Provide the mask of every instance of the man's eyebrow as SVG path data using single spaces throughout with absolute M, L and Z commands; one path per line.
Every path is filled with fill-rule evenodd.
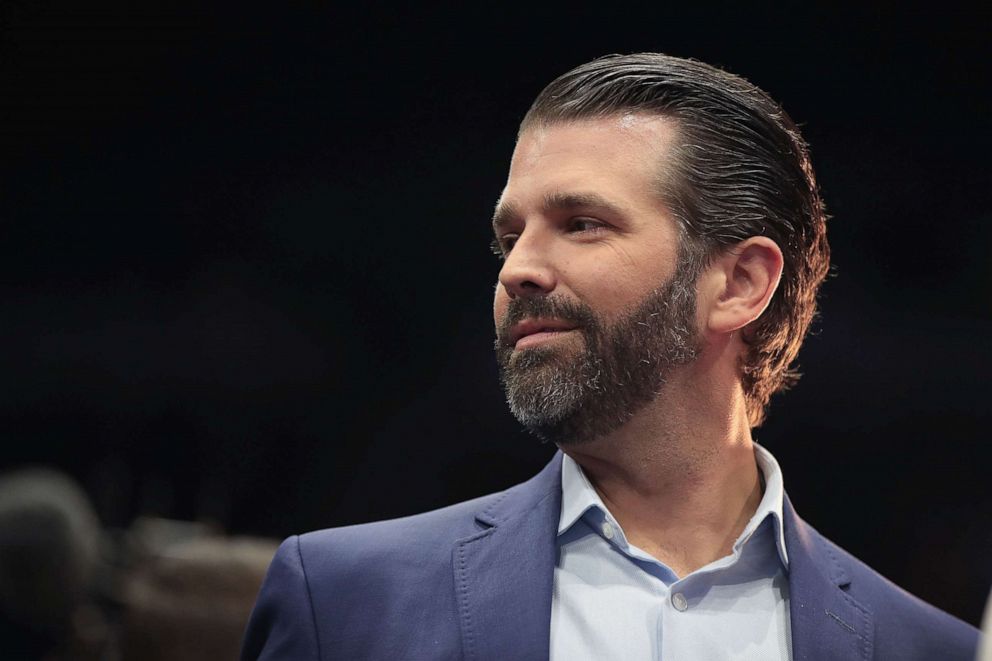
M 595 193 L 580 192 L 570 193 L 555 191 L 545 195 L 542 204 L 543 213 L 554 211 L 564 211 L 580 209 L 594 209 L 608 212 L 617 215 L 624 214 L 620 208 L 605 198 Z M 501 201 L 497 204 L 492 221 L 494 232 L 511 223 L 521 215 L 517 206 L 511 203 Z
M 616 214 L 622 214 L 621 208 L 598 194 L 589 192 L 582 192 L 568 193 L 555 191 L 544 196 L 543 207 L 544 212 L 568 210 L 573 210 L 581 208 L 601 210 Z
M 501 201 L 497 203 L 492 220 L 492 225 L 494 232 L 498 233 L 498 230 L 512 223 L 514 219 L 520 216 L 519 210 L 517 206 L 511 203 Z

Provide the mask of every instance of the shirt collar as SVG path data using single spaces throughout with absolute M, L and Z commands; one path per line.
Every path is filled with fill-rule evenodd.
M 608 510 L 581 468 L 572 458 L 564 454 L 562 462 L 562 504 L 558 528 L 558 535 L 564 533 L 590 509 L 598 509 L 607 514 Z
M 757 465 L 764 478 L 765 484 L 764 494 L 754 515 L 749 522 L 737 543 L 742 545 L 766 518 L 771 518 L 775 531 L 775 540 L 779 555 L 784 567 L 788 569 L 789 561 L 785 543 L 783 520 L 784 486 L 783 475 L 778 462 L 769 451 L 757 443 L 753 443 Z
M 783 566 L 787 569 L 789 564 L 784 538 L 783 517 L 784 485 L 781 469 L 773 455 L 759 444 L 753 443 L 755 459 L 765 483 L 764 493 L 754 514 L 734 545 L 735 549 L 745 545 L 767 517 L 772 519 L 777 550 Z M 567 455 L 563 455 L 562 464 L 562 504 L 557 532 L 559 536 L 568 530 L 589 510 L 597 510 L 604 514 L 613 524 L 620 528 L 579 465 Z

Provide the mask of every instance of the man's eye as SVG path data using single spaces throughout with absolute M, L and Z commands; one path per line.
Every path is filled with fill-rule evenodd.
M 516 235 L 505 235 L 505 236 L 494 239 L 490 245 L 492 252 L 498 257 L 502 259 L 510 252 L 517 239 Z
M 595 231 L 605 229 L 605 225 L 603 222 L 589 218 L 574 218 L 569 222 L 568 229 L 573 232 L 580 232 Z

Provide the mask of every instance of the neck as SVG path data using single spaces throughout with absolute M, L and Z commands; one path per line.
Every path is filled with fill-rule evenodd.
M 629 542 L 656 557 L 680 577 L 731 553 L 733 544 L 757 509 L 762 494 L 742 391 L 738 384 L 724 391 L 707 387 L 677 401 L 663 396 L 621 428 L 606 437 L 562 449 L 580 465 L 609 510 L 622 527 Z M 670 387 L 667 392 L 692 392 Z

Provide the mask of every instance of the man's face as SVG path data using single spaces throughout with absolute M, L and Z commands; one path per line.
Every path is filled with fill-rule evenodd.
M 694 275 L 680 263 L 678 230 L 656 193 L 656 181 L 674 135 L 671 123 L 663 118 L 634 115 L 531 128 L 522 135 L 513 154 L 508 181 L 494 217 L 494 230 L 505 259 L 495 293 L 496 350 L 510 408 L 522 423 L 543 438 L 559 444 L 580 443 L 613 431 L 659 394 L 673 366 L 691 361 L 698 351 Z

